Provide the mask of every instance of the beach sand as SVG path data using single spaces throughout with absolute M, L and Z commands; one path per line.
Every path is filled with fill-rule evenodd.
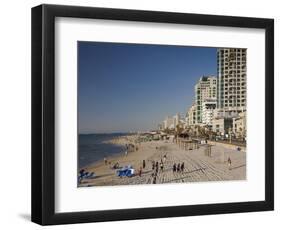
M 107 158 L 107 161 L 112 163 L 105 164 L 103 160 L 95 163 L 84 168 L 86 171 L 95 173 L 96 177 L 92 179 L 85 179 L 78 185 L 79 187 L 92 186 L 132 185 L 143 184 L 153 184 L 152 169 L 152 161 L 157 161 L 160 163 L 161 158 L 166 154 L 167 158 L 164 164 L 164 169 L 162 173 L 160 168 L 156 178 L 156 184 L 169 183 L 196 182 L 217 181 L 246 180 L 246 151 L 238 151 L 232 147 L 218 143 L 212 143 L 211 151 L 212 153 L 211 157 L 205 154 L 206 145 L 199 145 L 199 149 L 189 150 L 183 150 L 175 143 L 160 140 L 162 141 L 157 141 L 143 142 L 137 145 L 139 151 L 129 152 L 127 156 L 124 154 Z M 116 169 L 111 168 L 117 161 L 121 167 L 128 165 L 131 165 L 135 170 L 135 175 L 131 177 L 123 177 L 121 178 L 116 175 Z M 111 143 L 120 144 L 124 145 L 134 141 L 135 136 L 130 136 L 128 137 L 120 138 L 117 140 L 112 140 Z M 185 167 L 183 172 L 173 172 L 172 168 L 174 163 L 178 164 L 184 162 Z M 144 159 L 146 162 L 146 167 L 142 169 L 142 176 L 137 175 Z M 230 156 L 231 162 L 230 170 L 227 160 Z

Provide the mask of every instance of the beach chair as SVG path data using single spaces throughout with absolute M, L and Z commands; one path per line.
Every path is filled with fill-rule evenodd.
M 96 177 L 95 173 L 93 172 L 89 173 L 84 177 L 87 179 L 92 179 Z
M 131 177 L 134 173 L 134 169 L 129 165 L 128 166 L 124 166 L 122 169 L 116 171 L 116 175 L 120 177 L 125 177 L 123 176 Z
M 89 173 L 90 172 L 85 172 L 81 174 L 78 176 L 78 183 L 81 183 L 83 179 L 94 179 L 96 176 L 97 175 L 93 172 Z

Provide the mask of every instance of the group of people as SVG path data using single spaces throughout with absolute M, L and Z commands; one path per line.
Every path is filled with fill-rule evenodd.
M 162 173 L 164 170 L 164 164 L 166 160 L 167 156 L 165 154 L 163 158 L 161 158 L 160 162 L 156 161 L 153 160 L 152 163 L 152 170 L 156 172 L 157 173 L 159 172 L 159 168 Z
M 108 161 L 106 157 L 104 157 L 104 164 L 106 165 L 110 165 L 108 166 L 112 169 L 119 169 L 120 165 L 119 167 L 119 162 L 115 162 L 113 165 L 113 162 L 109 161 Z
M 167 157 L 166 153 L 163 157 L 164 158 L 161 158 L 160 162 L 156 161 L 153 160 L 152 163 L 152 172 L 153 170 L 152 174 L 153 180 L 156 184 L 156 177 L 159 171 L 163 172 L 164 170 L 164 164 L 166 161 Z M 143 169 L 147 168 L 146 167 L 146 160 L 143 160 L 142 162 L 142 166 L 140 167 L 138 171 L 138 175 L 141 176 L 142 174 Z
M 180 163 L 177 164 L 175 162 L 173 166 L 173 170 L 174 174 L 176 172 L 184 172 L 185 167 L 184 162 Z
M 138 151 L 138 146 L 130 143 L 129 144 L 125 144 L 125 156 L 129 155 L 128 154 L 128 152 L 137 151 Z
M 153 160 L 152 163 L 152 183 L 155 184 L 157 183 L 157 176 L 159 172 L 159 169 L 161 173 L 162 172 L 164 171 L 164 163 L 166 162 L 167 158 L 167 154 L 164 154 L 163 159 L 162 156 L 160 162 L 156 161 Z

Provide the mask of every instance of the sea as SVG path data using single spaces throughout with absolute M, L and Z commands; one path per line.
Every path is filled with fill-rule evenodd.
M 79 134 L 78 153 L 78 167 L 81 168 L 91 164 L 110 156 L 117 155 L 125 152 L 125 147 L 120 145 L 116 145 L 109 143 L 105 143 L 103 142 L 108 141 L 114 138 L 124 136 L 129 134 L 121 133 L 113 133 L 111 134 Z

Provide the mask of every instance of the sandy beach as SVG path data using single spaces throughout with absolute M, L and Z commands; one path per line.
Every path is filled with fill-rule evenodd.
M 205 156 L 206 145 L 199 145 L 199 149 L 189 150 L 182 150 L 179 145 L 170 141 L 160 141 L 155 141 L 143 142 L 137 145 L 139 150 L 127 153 L 127 155 L 123 154 L 107 158 L 107 164 L 102 160 L 95 163 L 84 168 L 87 172 L 94 172 L 96 176 L 91 179 L 83 179 L 78 187 L 91 186 L 102 186 L 138 184 L 153 184 L 153 178 L 152 161 L 159 161 L 166 155 L 167 157 L 164 163 L 164 171 L 159 170 L 156 179 L 156 184 L 169 183 L 196 182 L 215 181 L 246 180 L 246 155 L 245 151 L 239 151 L 235 149 L 219 143 L 212 143 L 211 152 L 211 156 Z M 131 165 L 135 170 L 135 175 L 131 177 L 117 177 L 116 170 L 111 168 L 117 161 L 120 167 Z M 111 143 L 124 145 L 134 141 L 135 136 L 130 136 L 111 140 Z M 173 165 L 184 162 L 185 166 L 183 172 L 173 172 Z M 143 159 L 147 165 L 142 170 L 142 176 L 138 175 L 139 168 L 143 166 Z M 231 161 L 231 165 L 230 169 L 227 161 L 230 156 Z

